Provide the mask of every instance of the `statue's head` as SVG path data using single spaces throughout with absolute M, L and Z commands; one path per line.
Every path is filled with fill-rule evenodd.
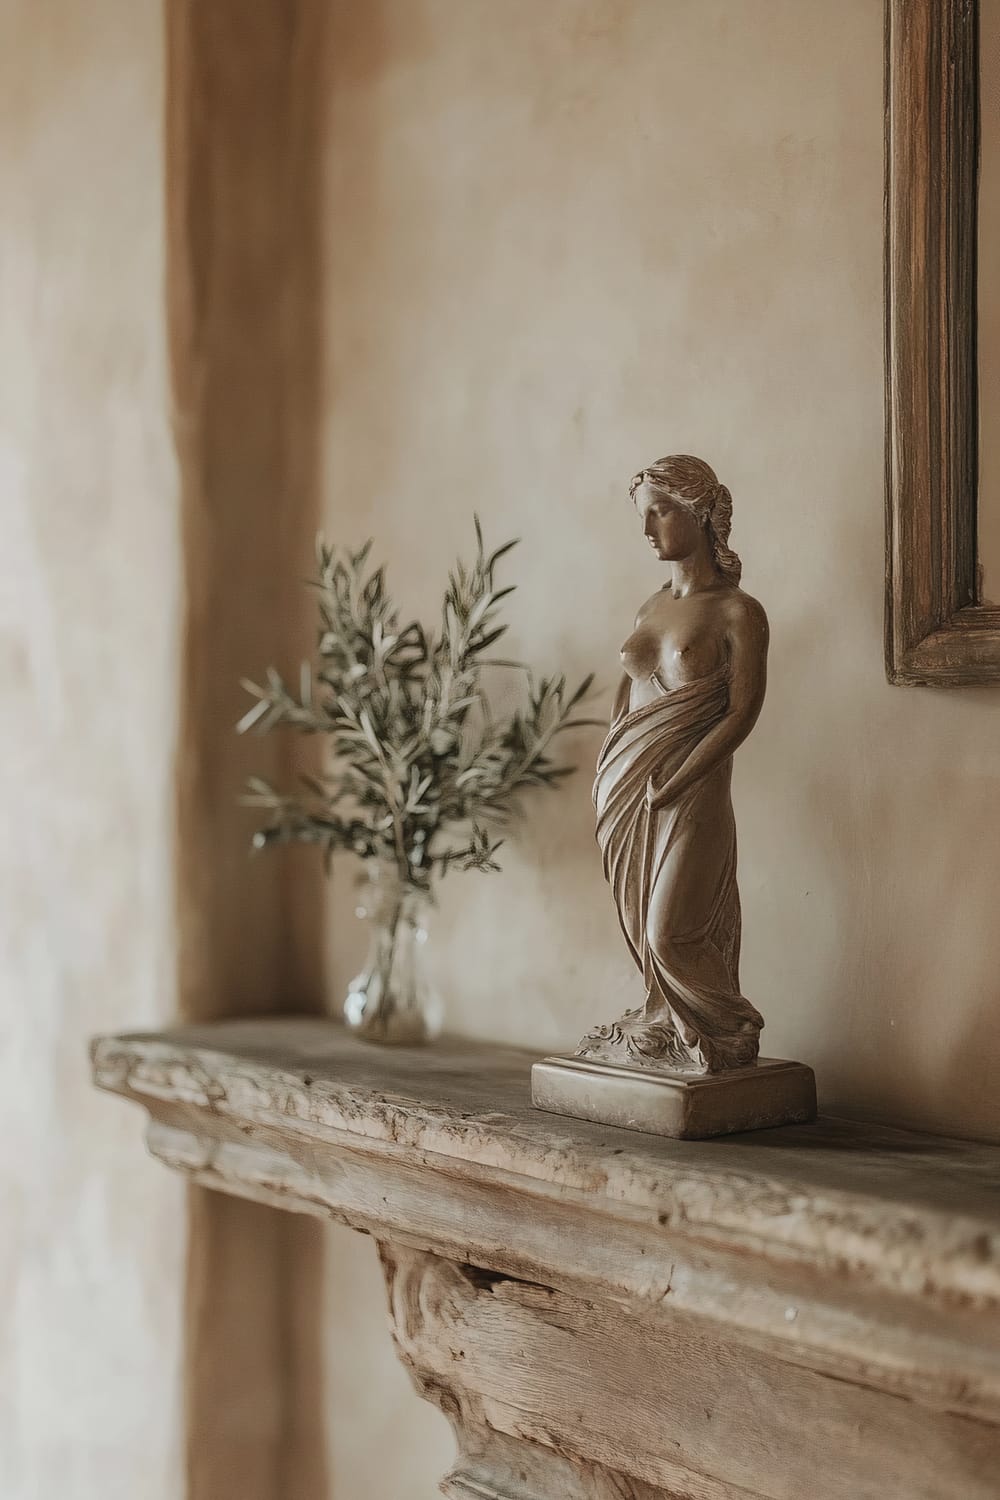
M 659 556 L 666 561 L 676 561 L 691 555 L 705 538 L 708 543 L 716 570 L 726 582 L 737 585 L 741 575 L 741 560 L 728 546 L 731 524 L 732 500 L 729 490 L 719 482 L 712 468 L 702 460 L 688 455 L 671 455 L 638 472 L 631 480 L 630 494 L 643 519 L 645 533 Z

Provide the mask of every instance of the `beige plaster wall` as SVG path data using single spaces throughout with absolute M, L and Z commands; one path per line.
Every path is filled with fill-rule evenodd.
M 169 435 L 163 294 L 162 21 L 158 6 L 119 0 L 6 0 L 0 61 L 0 198 L 3 208 L 0 326 L 0 669 L 4 687 L 0 764 L 4 828 L 0 862 L 0 1492 L 8 1500 L 176 1500 L 183 1493 L 179 1438 L 183 1207 L 182 1185 L 147 1163 L 136 1116 L 90 1090 L 85 1053 L 90 1033 L 165 1021 L 175 992 L 171 827 L 179 600 L 176 473 Z
M 399 593 L 430 616 L 449 557 L 471 539 L 474 507 L 493 538 L 523 537 L 506 575 L 518 583 L 512 644 L 539 665 L 599 670 L 605 708 L 634 608 L 660 581 L 627 505 L 627 478 L 637 466 L 676 449 L 705 455 L 732 489 L 746 587 L 766 603 L 773 630 L 770 690 L 761 723 L 736 761 L 746 991 L 767 1015 L 766 1050 L 814 1064 L 824 1107 L 1000 1140 L 995 1081 L 1000 1063 L 1000 692 L 891 689 L 882 668 L 882 0 L 501 0 L 341 0 L 330 40 L 326 469 L 330 532 L 351 541 L 374 531 Z M 454 1028 L 543 1049 L 573 1042 L 590 1021 L 611 1015 L 637 994 L 594 850 L 588 773 L 537 802 L 499 877 L 451 877 L 432 945 Z M 358 1460 L 337 1495 L 431 1496 L 438 1450 L 386 1487 Z M 350 929 L 349 873 L 342 868 L 334 883 L 335 981 L 342 988 L 360 951 Z M 345 1401 L 351 1353 L 331 1351 Z M 592 765 L 596 737 L 577 742 L 579 760 Z M 372 1338 L 382 1318 L 371 1290 Z

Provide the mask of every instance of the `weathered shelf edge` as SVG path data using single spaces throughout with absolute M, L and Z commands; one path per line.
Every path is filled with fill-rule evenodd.
M 914 1220 L 893 1203 L 894 1243 L 880 1245 L 850 1194 L 825 1194 L 808 1234 L 791 1241 L 734 1223 L 733 1190 L 747 1207 L 746 1183 L 723 1182 L 722 1206 L 714 1223 L 704 1201 L 683 1203 L 685 1213 L 663 1213 L 664 1187 L 653 1197 L 640 1181 L 630 1201 L 603 1195 L 569 1170 L 560 1181 L 501 1165 L 500 1157 L 518 1160 L 517 1136 L 486 1119 L 446 1119 L 412 1101 L 325 1080 L 306 1082 L 301 1073 L 207 1047 L 180 1044 L 168 1035 L 102 1038 L 94 1046 L 95 1082 L 138 1101 L 150 1111 L 149 1147 L 160 1159 L 208 1186 L 341 1220 L 379 1236 L 406 1241 L 504 1272 L 576 1287 L 589 1283 L 606 1297 L 640 1301 L 715 1322 L 791 1361 L 989 1421 L 1000 1421 L 1000 1353 L 996 1327 L 997 1257 L 978 1222 Z M 756 1188 L 770 1202 L 773 1221 L 775 1183 L 762 1178 Z M 522 1242 L 510 1245 L 513 1214 Z M 448 1152 L 441 1152 L 443 1124 L 451 1138 Z M 800 1202 L 793 1211 L 797 1222 L 809 1217 Z M 957 1278 L 950 1274 L 965 1255 L 968 1261 Z
M 228 1053 L 222 1048 L 192 1047 L 165 1033 L 98 1037 L 92 1048 L 94 1081 L 100 1088 L 148 1102 L 156 1097 L 271 1126 L 292 1128 L 318 1140 L 342 1133 L 372 1147 L 381 1142 L 453 1162 L 464 1169 L 500 1167 L 537 1191 L 545 1187 L 585 1193 L 592 1210 L 652 1215 L 660 1226 L 732 1250 L 816 1267 L 819 1259 L 894 1295 L 909 1293 L 986 1311 L 1000 1311 L 1000 1229 L 966 1216 L 884 1202 L 874 1194 L 825 1190 L 808 1198 L 800 1187 L 790 1208 L 790 1190 L 770 1175 L 714 1171 L 711 1157 L 699 1156 L 696 1171 L 667 1173 L 658 1162 L 655 1182 L 628 1168 L 632 1133 L 615 1132 L 625 1190 L 595 1181 L 591 1152 L 560 1152 L 558 1173 L 547 1155 L 528 1151 L 514 1130 L 498 1130 L 495 1116 L 453 1118 L 413 1099 L 324 1079 L 304 1079 L 304 1074 Z M 574 1122 L 539 1114 L 538 1139 L 545 1124 L 570 1134 Z M 446 1152 L 442 1138 L 445 1131 L 453 1138 Z

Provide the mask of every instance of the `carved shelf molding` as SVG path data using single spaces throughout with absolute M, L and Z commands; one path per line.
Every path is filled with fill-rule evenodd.
M 543 1114 L 530 1107 L 530 1053 L 457 1040 L 422 1050 L 372 1048 L 324 1020 L 276 1018 L 102 1038 L 93 1047 L 94 1082 L 146 1107 L 150 1152 L 204 1186 L 349 1224 L 379 1241 L 396 1347 L 422 1394 L 445 1410 L 455 1428 L 459 1458 L 441 1487 L 451 1497 L 559 1500 L 992 1500 L 1000 1496 L 1000 1148 L 836 1120 L 702 1143 L 668 1140 Z

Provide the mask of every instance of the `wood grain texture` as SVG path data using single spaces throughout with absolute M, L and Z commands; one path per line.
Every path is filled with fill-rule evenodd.
M 487 1493 L 552 1497 L 683 1495 L 705 1500 L 821 1497 L 837 1500 L 881 1500 L 888 1495 L 914 1500 L 994 1500 L 1000 1431 L 952 1414 L 920 1412 L 906 1399 L 858 1386 L 849 1386 L 744 1349 L 682 1316 L 658 1319 L 537 1284 L 498 1276 L 404 1247 L 381 1246 L 397 1348 L 420 1392 L 451 1417 L 460 1455 L 451 1479 L 481 1484 Z M 483 1437 L 495 1432 L 518 1441 L 514 1462 L 519 1465 L 524 1444 L 534 1456 L 550 1450 L 571 1463 L 555 1485 L 551 1473 L 521 1489 L 499 1453 L 491 1452 L 483 1475 Z
M 890 682 L 954 685 L 1000 682 L 1000 610 L 980 604 L 977 570 L 978 450 L 977 351 L 977 191 L 979 119 L 979 0 L 886 0 L 886 189 L 885 222 L 886 369 L 886 666 Z
M 372 1049 L 327 1021 L 246 1021 L 97 1041 L 94 1051 L 95 1081 L 146 1106 L 151 1152 L 194 1181 L 254 1200 L 344 1222 L 385 1242 L 397 1342 L 419 1385 L 457 1424 L 461 1457 L 447 1494 L 520 1497 L 649 1496 L 890 1497 L 914 1500 L 995 1495 L 1000 1463 L 1000 1148 L 830 1120 L 708 1143 L 668 1140 L 543 1114 L 529 1106 L 530 1053 L 450 1040 L 431 1050 Z

